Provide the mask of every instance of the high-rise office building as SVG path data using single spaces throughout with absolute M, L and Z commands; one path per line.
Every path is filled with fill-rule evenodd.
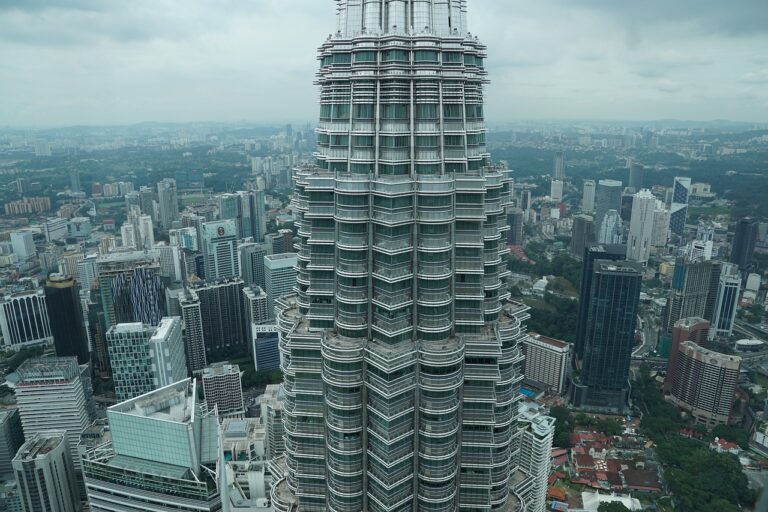
M 297 295 L 280 299 L 278 317 L 284 374 L 287 475 L 272 488 L 272 503 L 279 509 L 292 502 L 302 511 L 502 510 L 509 505 L 510 475 L 516 464 L 513 442 L 516 431 L 521 327 L 527 308 L 508 304 L 502 255 L 508 250 L 502 235 L 506 207 L 511 201 L 511 180 L 505 168 L 488 166 L 483 110 L 484 46 L 466 32 L 466 2 L 414 1 L 339 3 L 337 30 L 321 47 L 321 110 L 316 167 L 297 169 L 294 201 L 299 237 Z M 269 281 L 271 255 L 266 257 L 268 295 L 277 296 Z
M 565 155 L 564 151 L 556 151 L 554 157 L 552 180 L 556 180 L 562 182 L 564 182 L 566 178 L 566 162 Z
M 12 462 L 20 494 L 23 512 L 76 512 L 81 510 L 76 475 L 71 453 L 68 448 L 68 431 L 59 430 L 42 433 L 38 433 L 30 437 L 19 450 Z
M 130 399 L 179 381 L 187 377 L 187 370 L 182 332 L 181 318 L 176 317 L 166 317 L 156 326 L 138 323 L 119 324 L 111 327 L 106 334 L 116 397 L 121 401 Z
M 542 386 L 554 394 L 561 394 L 565 390 L 567 369 L 570 362 L 571 352 L 569 343 L 531 332 L 523 341 L 522 347 L 525 358 L 523 362 L 523 373 L 526 379 L 530 380 Z
M 10 239 L 13 253 L 22 261 L 32 258 L 36 253 L 36 249 L 34 241 L 34 235 L 32 231 L 28 230 L 22 230 L 22 231 L 11 232 Z
M 570 252 L 572 257 L 581 261 L 584 255 L 585 248 L 590 244 L 595 242 L 594 218 L 588 215 L 581 214 L 573 217 L 572 236 L 570 246 Z
M 664 386 L 666 392 L 670 391 L 672 384 L 672 376 L 676 367 L 676 363 L 679 353 L 679 347 L 685 341 L 691 341 L 699 345 L 705 345 L 709 336 L 710 326 L 710 322 L 701 317 L 690 317 L 678 320 L 674 325 L 672 329 L 671 342 L 667 365 L 667 371 Z
M 633 206 L 635 198 L 635 192 L 630 187 L 625 187 L 621 199 L 621 205 L 620 216 L 623 222 L 628 225 L 630 223 L 631 217 L 633 210 Z
M 595 220 L 595 225 L 598 232 L 602 229 L 604 219 L 610 210 L 615 210 L 617 213 L 621 211 L 621 200 L 623 189 L 623 185 L 621 181 L 605 179 L 598 182 L 596 189 Z
M 259 287 L 247 287 L 243 289 L 245 306 L 247 313 L 247 319 L 249 324 L 261 324 L 267 322 L 269 318 L 268 297 L 265 291 Z
M 622 220 L 618 211 L 614 210 L 608 210 L 604 216 L 597 233 L 597 243 L 612 245 L 620 244 L 623 242 L 624 226 Z
M 156 258 L 143 252 L 132 252 L 116 253 L 100 256 L 97 261 L 97 267 L 100 299 L 106 322 L 105 329 L 120 323 L 132 323 L 136 322 L 157 325 L 165 313 L 165 286 L 160 275 L 160 264 Z
M 718 280 L 717 298 L 715 305 L 714 314 L 712 318 L 712 327 L 709 335 L 711 340 L 717 337 L 727 338 L 732 335 L 737 312 L 741 289 L 741 278 L 739 267 L 735 264 L 724 263 L 722 267 Z
M 157 184 L 160 228 L 166 232 L 173 227 L 173 222 L 179 219 L 179 207 L 177 189 L 175 180 L 171 178 L 165 178 Z
M 749 272 L 752 268 L 752 261 L 758 234 L 758 223 L 756 219 L 748 217 L 739 220 L 736 225 L 735 234 L 732 245 L 731 252 L 730 261 L 738 266 L 742 272 Z
M 581 206 L 583 212 L 588 213 L 594 212 L 595 208 L 596 189 L 596 185 L 594 180 L 585 180 L 583 186 L 583 194 Z
M 635 161 L 630 162 L 629 177 L 629 182 L 628 186 L 635 193 L 639 192 L 643 189 L 644 185 L 645 171 L 645 167 L 641 164 Z
M 705 317 L 708 297 L 710 292 L 710 285 L 713 266 L 711 262 L 703 260 L 692 260 L 682 257 L 677 258 L 666 308 L 665 330 L 669 331 L 678 320 L 691 317 Z
M 187 379 L 111 407 L 107 411 L 112 442 L 90 449 L 83 457 L 83 469 L 89 504 L 94 512 L 214 512 L 222 510 L 222 498 L 218 483 L 219 467 L 219 418 L 208 410 L 198 397 L 194 383 Z
M 688 206 L 691 189 L 691 178 L 675 177 L 673 185 L 670 212 L 670 232 L 679 237 L 683 235 L 687 218 Z
M 14 479 L 14 474 L 11 461 L 15 456 L 19 448 L 24 443 L 24 437 L 18 409 L 5 409 L 0 411 L 0 482 L 8 481 Z
M 524 211 L 528 210 L 531 207 L 532 203 L 531 191 L 528 189 L 523 189 L 520 193 L 520 197 L 518 207 Z
M 79 364 L 86 364 L 90 359 L 90 353 L 79 291 L 79 287 L 73 278 L 59 274 L 50 274 L 44 290 L 49 322 L 57 357 L 76 356 Z
M 635 263 L 623 261 L 596 260 L 593 264 L 593 270 L 587 307 L 587 314 L 583 355 L 581 359 L 580 373 L 574 375 L 571 391 L 571 401 L 575 407 L 621 412 L 626 409 L 629 391 L 629 372 L 632 349 L 634 345 L 642 277 L 642 267 Z
M 4 297 L 0 303 L 0 330 L 3 336 L 3 344 L 6 349 L 18 350 L 26 346 L 49 345 L 53 342 L 50 326 L 49 317 L 44 293 L 42 289 L 32 291 L 22 292 Z
M 586 334 L 589 309 L 589 301 L 592 294 L 591 288 L 592 284 L 592 278 L 594 267 L 594 262 L 598 260 L 603 260 L 620 261 L 625 259 L 626 255 L 626 246 L 619 245 L 587 244 L 584 251 L 582 261 L 582 270 L 580 283 L 579 302 L 578 300 L 579 308 L 577 320 L 577 330 L 573 349 L 574 359 L 574 364 L 583 357 Z
M 199 297 L 191 291 L 186 290 L 179 297 L 179 302 L 183 324 L 183 335 L 187 365 L 188 370 L 193 373 L 199 372 L 206 367 L 207 362 L 203 332 L 202 315 Z
M 139 190 L 139 201 L 140 209 L 142 214 L 149 215 L 154 221 L 158 221 L 155 209 L 155 193 L 152 188 L 143 186 Z
M 551 456 L 555 430 L 555 418 L 545 415 L 539 405 L 527 403 L 520 405 L 518 426 L 519 430 L 519 469 L 524 476 L 521 482 L 516 485 L 515 490 L 525 503 L 525 512 L 545 512 L 547 508 L 547 493 L 549 486 L 548 480 L 551 467 Z
M 507 210 L 507 225 L 509 226 L 509 230 L 507 233 L 507 244 L 511 246 L 522 246 L 524 243 L 524 213 L 522 209 L 518 208 L 511 208 Z
M 272 248 L 270 244 L 249 242 L 239 244 L 237 249 L 238 253 L 238 264 L 240 271 L 240 276 L 247 287 L 257 286 L 263 288 L 266 286 L 265 280 L 264 257 L 269 254 L 272 254 Z
M 182 309 L 188 306 L 191 308 L 195 302 L 199 302 L 200 316 L 202 327 L 202 336 L 204 343 L 207 361 L 219 361 L 231 356 L 239 356 L 248 352 L 250 346 L 249 331 L 243 293 L 244 285 L 242 279 L 230 279 L 212 283 L 206 282 L 195 286 L 189 290 L 188 298 L 182 302 Z M 189 309 L 191 316 L 196 313 L 195 309 Z
M 297 254 L 292 253 L 266 255 L 264 258 L 265 272 L 265 290 L 268 296 L 268 309 L 270 318 L 274 318 L 275 314 L 274 308 L 276 299 L 286 294 L 292 293 L 297 284 Z M 331 296 L 334 294 L 331 289 Z
M 204 369 L 202 373 L 202 380 L 205 399 L 208 409 L 212 411 L 216 406 L 219 416 L 244 416 L 245 410 L 242 387 L 242 374 L 238 365 L 226 363 L 218 363 Z
M 267 456 L 271 459 L 281 456 L 285 451 L 283 416 L 283 399 L 281 386 L 272 384 L 266 386 L 264 394 L 260 395 L 257 399 L 261 412 L 260 416 L 266 425 L 267 439 Z
M 78 168 L 73 168 L 69 170 L 70 186 L 70 191 L 75 193 L 82 192 L 82 190 L 79 172 Z
M 202 249 L 205 266 L 205 279 L 210 282 L 239 276 L 239 265 L 237 253 L 237 245 L 238 235 L 235 220 L 229 219 L 221 221 L 207 222 L 202 224 Z
M 64 218 L 54 217 L 45 222 L 42 227 L 47 242 L 53 242 L 62 240 L 66 238 L 68 233 L 68 220 Z
M 559 203 L 563 201 L 563 196 L 564 182 L 557 180 L 552 180 L 550 190 L 550 200 L 556 203 Z
M 663 202 L 657 200 L 656 207 L 654 213 L 654 220 L 652 242 L 653 247 L 664 247 L 667 243 L 669 239 L 669 224 L 670 214 L 668 209 L 666 209 Z
M 78 447 L 80 435 L 92 421 L 94 413 L 93 393 L 88 365 L 78 365 L 75 357 L 47 358 L 30 359 L 24 362 L 17 370 L 19 378 L 15 391 L 25 438 L 30 439 L 36 434 L 65 429 L 73 463 L 76 469 L 81 468 Z
M 646 265 L 650 257 L 650 253 L 652 245 L 654 222 L 654 216 L 656 208 L 656 199 L 649 190 L 645 189 L 635 194 L 633 204 L 627 246 L 627 260 L 636 262 Z
M 667 379 L 671 381 L 670 398 L 671 402 L 687 411 L 697 423 L 710 428 L 720 424 L 728 424 L 730 419 L 735 399 L 735 393 L 738 386 L 741 363 L 741 357 L 718 353 L 700 346 L 691 341 L 683 341 L 679 347 L 675 365 Z

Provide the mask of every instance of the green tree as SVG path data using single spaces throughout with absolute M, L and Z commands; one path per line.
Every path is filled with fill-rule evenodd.
M 598 512 L 632 512 L 626 506 L 619 502 L 611 502 L 609 503 L 601 503 L 598 508 Z

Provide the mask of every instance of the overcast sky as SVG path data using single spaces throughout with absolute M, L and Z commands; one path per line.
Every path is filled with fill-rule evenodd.
M 0 125 L 120 124 L 147 121 L 246 121 L 261 122 L 311 121 L 317 117 L 317 90 L 313 84 L 316 48 L 336 26 L 333 0 L 0 0 Z M 531 119 L 663 119 L 768 121 L 768 0 L 469 0 L 469 29 L 487 43 L 492 84 L 488 88 L 486 115 L 491 123 Z

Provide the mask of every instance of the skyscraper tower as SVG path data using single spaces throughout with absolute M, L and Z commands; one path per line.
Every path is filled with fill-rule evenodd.
M 740 270 L 744 272 L 749 272 L 752 268 L 752 262 L 758 231 L 758 222 L 753 218 L 748 217 L 739 220 L 736 226 L 735 234 L 732 246 L 730 261 L 738 265 Z
M 556 151 L 555 154 L 554 159 L 552 179 L 563 182 L 565 181 L 565 168 L 566 170 L 565 153 L 562 151 Z
M 623 190 L 621 181 L 613 180 L 599 180 L 596 191 L 595 220 L 595 226 L 596 232 L 600 232 L 603 228 L 603 221 L 605 217 L 610 210 L 614 210 L 619 213 L 621 209 L 622 195 Z
M 160 215 L 160 228 L 166 231 L 171 229 L 173 221 L 177 220 L 179 217 L 178 198 L 176 182 L 173 178 L 166 178 L 157 184 L 158 192 L 158 200 Z
M 656 199 L 649 190 L 645 189 L 635 194 L 632 209 L 627 247 L 627 260 L 644 264 L 647 264 L 650 254 L 652 243 L 654 223 L 654 216 L 656 208 Z
M 57 356 L 61 357 L 76 356 L 79 364 L 86 364 L 90 359 L 88 341 L 79 292 L 79 288 L 72 277 L 64 276 L 60 274 L 52 274 L 48 278 L 45 288 L 45 297 L 48 313 L 50 327 L 53 338 Z
M 484 46 L 466 30 L 466 0 L 340 1 L 337 32 L 320 47 L 321 114 L 316 167 L 297 169 L 294 209 L 298 217 L 298 294 L 278 300 L 278 323 L 284 375 L 287 476 L 272 488 L 272 501 L 278 510 L 292 502 L 300 512 L 505 510 L 509 504 L 509 480 L 516 467 L 516 438 L 521 324 L 527 317 L 526 307 L 508 304 L 502 255 L 506 253 L 504 209 L 510 204 L 511 182 L 507 169 L 489 166 L 483 114 Z
M 666 317 L 665 328 L 668 332 L 678 320 L 690 317 L 701 317 L 706 314 L 708 297 L 710 292 L 710 282 L 712 277 L 713 265 L 711 261 L 699 260 L 691 260 L 687 258 L 677 258 L 666 308 Z
M 676 177 L 673 184 L 672 195 L 672 199 L 670 211 L 670 232 L 678 236 L 682 236 L 684 231 L 687 218 L 688 205 L 691 189 L 691 178 Z
M 724 263 L 718 279 L 718 287 L 716 303 L 712 323 L 712 328 L 710 332 L 710 339 L 717 337 L 728 337 L 732 335 L 741 291 L 741 278 L 738 266 L 734 264 Z
M 571 394 L 571 400 L 575 407 L 622 412 L 626 408 L 629 392 L 629 373 L 632 349 L 634 342 L 641 287 L 642 267 L 636 263 L 598 260 L 593 263 L 582 358 L 579 375 L 575 374 Z
M 644 166 L 638 162 L 632 161 L 630 164 L 629 182 L 629 186 L 635 193 L 640 191 L 643 187 L 645 170 Z
M 595 209 L 596 185 L 594 180 L 585 180 L 583 187 L 583 196 L 581 205 L 582 209 L 585 213 L 592 213 Z
M 203 223 L 202 228 L 203 252 L 205 268 L 205 279 L 210 282 L 239 276 L 239 263 L 237 253 L 237 243 L 238 237 L 236 221 L 232 219 Z

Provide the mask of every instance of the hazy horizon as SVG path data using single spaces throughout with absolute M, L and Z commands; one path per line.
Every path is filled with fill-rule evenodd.
M 0 126 L 26 128 L 85 126 L 121 126 L 144 123 L 247 123 L 270 124 L 314 122 L 317 116 L 316 49 L 335 28 L 335 9 L 332 0 L 165 0 L 122 2 L 111 0 L 0 0 L 0 97 Z M 652 121 L 675 120 L 694 122 L 726 121 L 765 124 L 768 118 L 768 1 L 744 0 L 736 7 L 714 0 L 650 0 L 644 3 L 603 0 L 544 0 L 533 3 L 523 0 L 469 0 L 469 30 L 488 45 L 490 84 L 487 89 L 486 118 L 493 125 L 530 121 Z

